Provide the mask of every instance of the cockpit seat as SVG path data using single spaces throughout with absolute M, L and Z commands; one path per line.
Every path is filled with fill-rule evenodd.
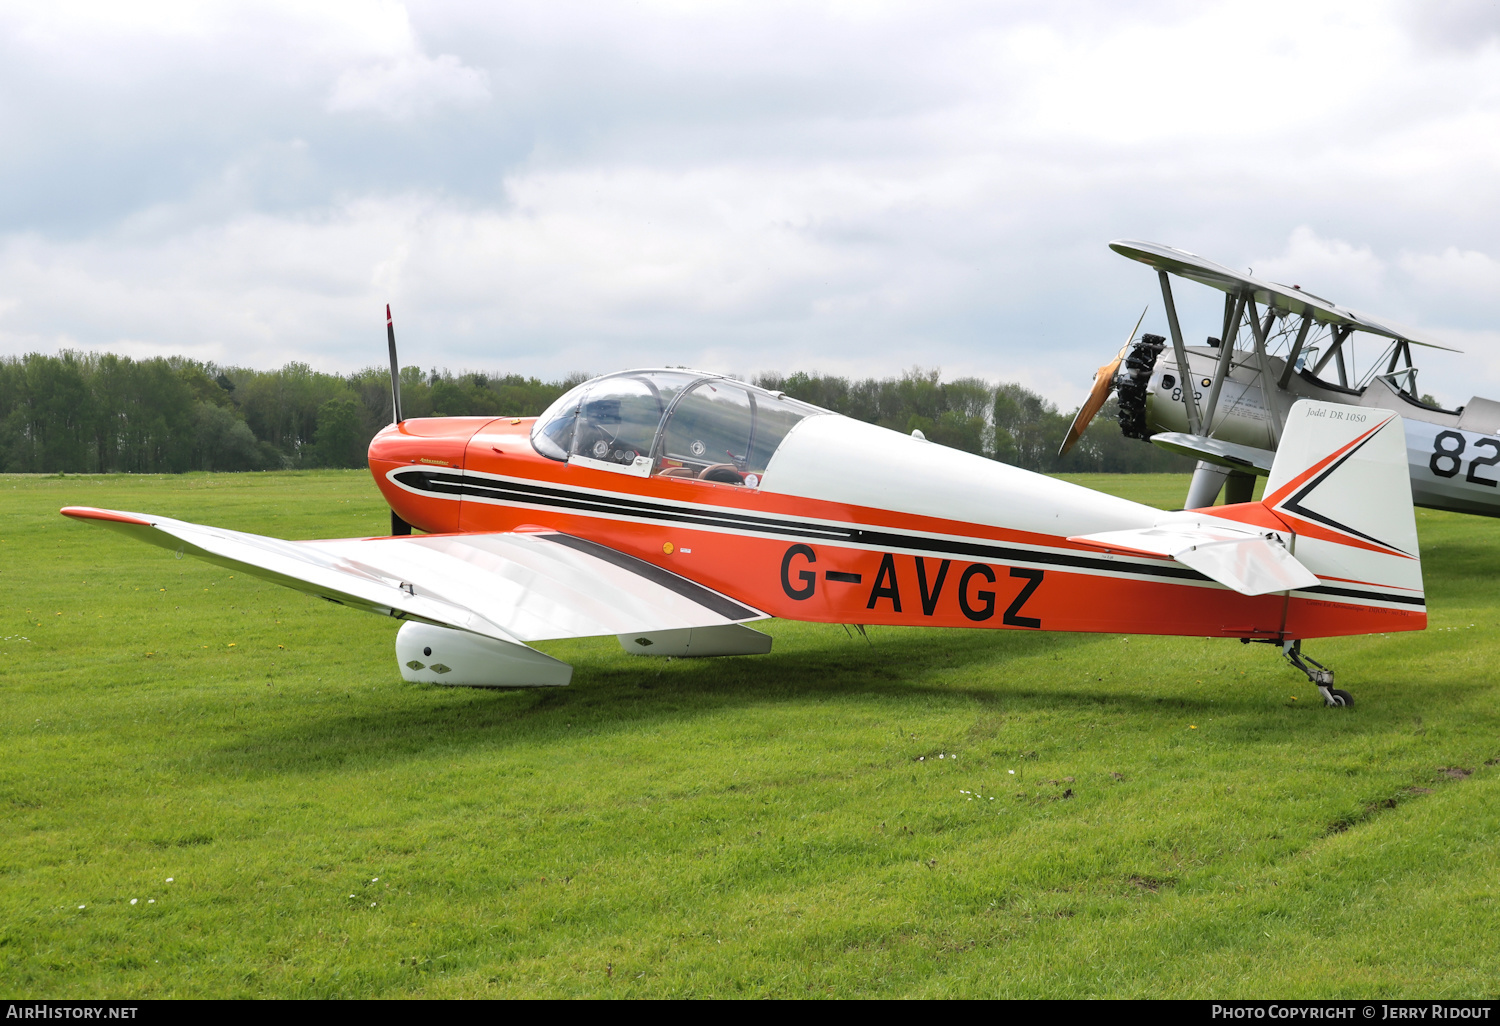
M 732 463 L 722 463 L 708 466 L 701 471 L 697 476 L 699 480 L 740 485 L 744 484 L 744 475 L 740 473 Z
M 665 478 L 682 478 L 691 479 L 698 476 L 690 467 L 681 466 L 664 468 L 657 476 Z

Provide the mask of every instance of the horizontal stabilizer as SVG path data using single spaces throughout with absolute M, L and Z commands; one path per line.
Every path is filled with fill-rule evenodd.
M 455 628 L 511 643 L 715 626 L 766 618 L 765 614 L 643 560 L 587 540 L 550 532 L 436 535 L 314 541 L 288 541 L 141 514 L 69 506 L 63 514 L 122 531 L 142 541 L 201 558 L 308 593 L 379 614 Z
M 1269 474 L 1275 458 L 1275 451 L 1223 441 L 1205 436 L 1182 432 L 1165 432 L 1150 436 L 1151 443 L 1169 451 L 1232 469 L 1264 476 Z
M 1217 524 L 1188 523 L 1170 523 L 1144 529 L 1107 532 L 1068 538 L 1073 541 L 1108 550 L 1167 556 L 1240 593 L 1251 596 L 1314 587 L 1319 579 L 1293 556 L 1274 533 Z

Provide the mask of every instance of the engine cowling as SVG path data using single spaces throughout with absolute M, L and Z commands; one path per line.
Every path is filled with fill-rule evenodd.
M 1165 337 L 1146 333 L 1131 349 L 1124 361 L 1117 377 L 1117 398 L 1121 431 L 1127 437 L 1146 440 L 1154 433 L 1147 420 L 1146 405 L 1150 381 L 1157 360 L 1166 345 Z

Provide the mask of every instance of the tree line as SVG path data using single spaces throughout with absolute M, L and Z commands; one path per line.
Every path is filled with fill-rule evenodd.
M 322 373 L 296 361 L 270 372 L 167 356 L 135 360 L 123 355 L 66 352 L 0 358 L 0 473 L 53 473 L 229 471 L 363 466 L 370 438 L 392 419 L 388 370 L 375 366 L 345 375 Z M 1115 472 L 1179 471 L 1191 469 L 1192 462 L 1119 434 L 1113 399 L 1065 459 L 1055 455 L 1073 415 L 1021 385 L 966 377 L 944 382 L 938 371 L 914 369 L 898 377 L 862 379 L 804 373 L 760 375 L 755 383 L 849 416 L 904 432 L 920 430 L 928 439 L 1036 471 Z M 551 381 L 515 374 L 461 373 L 406 367 L 401 370 L 403 416 L 535 416 L 586 375 Z

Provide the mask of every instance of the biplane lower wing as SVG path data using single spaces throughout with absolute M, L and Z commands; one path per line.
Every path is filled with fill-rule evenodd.
M 63 514 L 114 529 L 146 542 L 190 555 L 332 601 L 384 615 L 460 630 L 510 644 L 557 639 L 722 627 L 767 618 L 764 613 L 647 562 L 590 541 L 551 531 L 303 541 L 288 541 L 148 515 L 71 506 Z
M 1275 451 L 1225 441 L 1207 436 L 1181 432 L 1162 432 L 1150 436 L 1151 443 L 1166 450 L 1235 470 L 1262 476 L 1269 476 L 1275 457 Z

